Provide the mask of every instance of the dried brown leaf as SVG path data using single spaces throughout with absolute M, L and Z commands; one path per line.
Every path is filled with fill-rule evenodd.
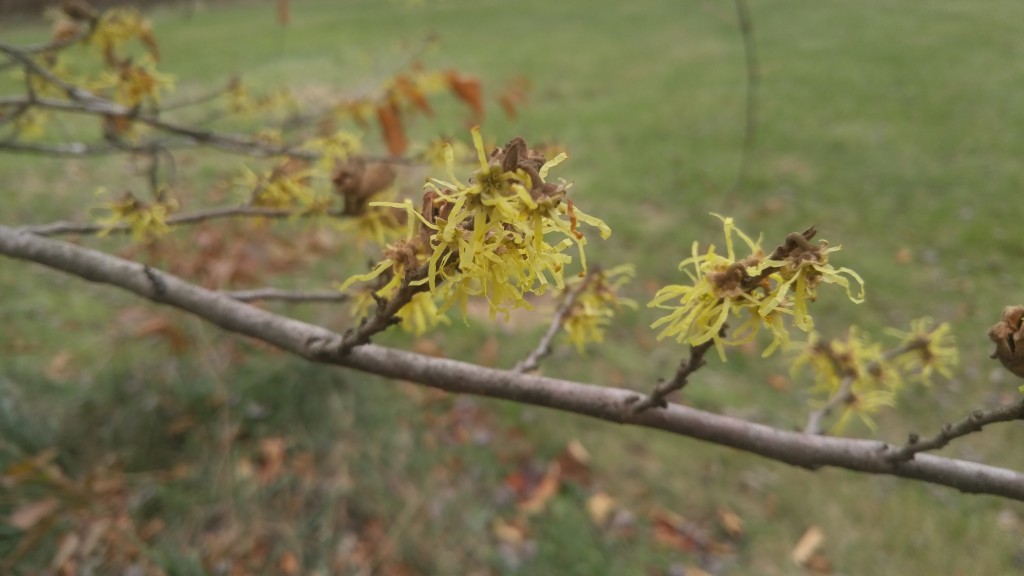
M 66 380 L 72 377 L 74 373 L 71 364 L 74 358 L 70 351 L 62 350 L 50 358 L 44 371 L 47 377 L 53 380 Z
M 494 522 L 492 526 L 492 532 L 499 541 L 510 544 L 520 544 L 525 538 L 525 529 L 517 523 L 509 523 L 499 517 Z
M 482 92 L 482 86 L 480 80 L 476 78 L 462 75 L 452 70 L 447 72 L 446 76 L 450 89 L 455 96 L 469 106 L 474 115 L 471 124 L 478 124 L 483 120 L 484 114 Z
M 818 526 L 811 526 L 806 531 L 794 547 L 791 553 L 791 558 L 794 563 L 801 566 L 806 566 L 814 554 L 820 547 L 823 543 L 825 538 L 824 532 Z
M 281 572 L 287 576 L 294 576 L 299 573 L 301 568 L 298 559 L 295 554 L 289 551 L 285 551 L 279 559 L 278 566 Z
M 718 509 L 718 518 L 722 527 L 729 536 L 735 539 L 743 536 L 744 523 L 742 518 L 728 507 L 724 506 Z
M 390 153 L 395 156 L 399 156 L 405 152 L 408 146 L 405 132 L 402 123 L 400 112 L 396 104 L 392 102 L 387 102 L 377 106 L 377 116 L 384 140 Z
M 996 345 L 996 350 L 991 357 L 998 358 L 1005 368 L 1017 376 L 1024 377 L 1024 306 L 1006 306 L 1003 311 L 1000 321 L 989 330 L 989 337 Z
M 285 454 L 287 443 L 285 439 L 280 437 L 272 437 L 262 439 L 259 444 L 259 453 L 257 475 L 258 481 L 262 484 L 266 484 L 273 481 L 279 476 L 283 469 Z
M 832 565 L 824 553 L 818 552 L 811 556 L 806 565 L 806 567 L 811 573 L 825 575 L 832 574 L 834 570 Z
M 59 508 L 59 499 L 52 497 L 48 497 L 43 499 L 23 504 L 14 509 L 8 517 L 7 524 L 23 531 L 27 531 L 31 529 L 44 519 L 54 513 Z
M 604 492 L 599 492 L 592 495 L 587 499 L 586 506 L 588 515 L 591 521 L 595 526 L 602 527 L 606 526 L 610 517 L 616 506 L 614 499 Z
M 77 533 L 71 532 L 63 536 L 60 541 L 57 551 L 51 561 L 51 569 L 60 572 L 68 563 L 72 557 L 78 550 L 80 546 L 81 540 Z
M 586 448 L 578 440 L 573 439 L 566 446 L 562 453 L 558 456 L 557 460 L 560 465 L 563 479 L 585 485 L 589 483 L 591 476 L 591 471 L 589 465 L 590 455 Z
M 290 23 L 290 0 L 277 0 L 277 20 L 280 25 L 285 26 Z
M 666 510 L 656 510 L 651 517 L 654 540 L 660 544 L 683 551 L 692 551 L 704 549 L 701 544 L 691 531 L 684 528 L 688 523 L 681 517 Z
M 536 514 L 544 509 L 547 503 L 559 490 L 561 478 L 561 467 L 558 463 L 553 461 L 549 464 L 546 474 L 530 495 L 528 499 L 520 503 L 519 510 L 528 515 Z

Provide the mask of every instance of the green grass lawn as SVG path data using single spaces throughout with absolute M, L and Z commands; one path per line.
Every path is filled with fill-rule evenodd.
M 63 276 L 12 261 L 0 261 L 0 466 L 55 447 L 55 462 L 77 482 L 115 478 L 125 486 L 90 505 L 46 486 L 0 494 L 0 519 L 30 500 L 56 495 L 71 511 L 60 522 L 76 527 L 115 511 L 133 527 L 101 543 L 79 566 L 103 562 L 102 545 L 169 574 L 267 573 L 298 574 L 679 574 L 685 566 L 728 575 L 805 574 L 789 554 L 808 527 L 819 526 L 826 538 L 821 553 L 837 574 L 1011 574 L 1022 570 L 1022 505 L 935 487 L 832 470 L 812 473 L 695 441 L 499 402 L 436 395 L 411 386 L 303 363 L 187 318 Z M 760 61 L 759 123 L 748 179 L 732 193 L 742 145 L 745 76 L 742 43 L 731 2 L 422 1 L 293 2 L 291 25 L 280 28 L 268 3 L 213 4 L 189 18 L 177 7 L 153 12 L 165 69 L 178 76 L 178 91 L 193 94 L 238 72 L 256 87 L 345 94 L 366 90 L 432 35 L 440 40 L 424 62 L 477 75 L 494 92 L 513 75 L 526 75 L 533 87 L 530 101 L 512 121 L 492 106 L 482 131 L 499 143 L 516 136 L 565 145 L 571 157 L 552 174 L 573 180 L 576 203 L 609 223 L 614 236 L 588 246 L 592 262 L 637 264 L 632 296 L 645 303 L 657 286 L 680 280 L 676 267 L 695 239 L 721 244 L 721 225 L 709 212 L 732 215 L 743 229 L 773 246 L 787 233 L 816 224 L 821 236 L 844 246 L 834 261 L 861 272 L 869 300 L 858 307 L 827 286 L 814 306 L 819 331 L 840 336 L 852 322 L 875 334 L 925 314 L 954 324 L 963 363 L 955 379 L 907 391 L 898 410 L 880 416 L 877 434 L 854 424 L 847 433 L 899 442 L 912 430 L 927 434 L 970 410 L 1015 398 L 1017 384 L 992 361 L 986 333 L 1004 305 L 1024 302 L 1014 263 L 1020 257 L 1024 142 L 1024 38 L 1017 32 L 1024 5 L 1008 0 L 964 2 L 752 3 Z M 87 218 L 97 185 L 115 189 L 132 175 L 128 162 L 1 156 L 0 224 Z M 788 381 L 786 358 L 735 352 L 724 366 L 714 357 L 687 388 L 686 403 L 783 427 L 800 427 L 807 414 L 806 382 Z M 545 373 L 602 384 L 646 389 L 671 372 L 684 352 L 671 342 L 656 342 L 647 326 L 656 316 L 643 308 L 619 318 L 604 344 L 581 357 L 565 347 L 546 362 Z M 378 338 L 383 343 L 438 349 L 452 357 L 510 366 L 530 349 L 545 327 L 529 318 L 516 330 L 477 320 L 417 342 L 395 333 Z M 566 482 L 538 513 L 517 524 L 515 486 L 533 486 L 574 439 L 590 451 L 589 472 Z M 947 448 L 943 454 L 1023 469 L 1017 426 L 1005 425 Z M 271 281 L 279 285 L 327 288 L 363 261 L 340 247 Z M 186 154 L 181 169 L 196 192 L 242 163 L 235 156 Z M 718 546 L 669 544 L 654 520 L 668 510 L 683 517 Z M 438 102 L 438 117 L 418 121 L 414 135 L 462 131 L 465 113 L 454 103 Z M 61 543 L 56 529 L 31 549 L 13 573 L 31 574 L 48 564 Z M 158 315 L 191 343 L 184 353 L 170 353 L 171 338 L 138 337 L 137 325 Z M 341 330 L 349 319 L 343 309 L 319 305 L 276 309 Z M 33 42 L 46 35 L 40 24 L 0 22 L 0 42 Z M 609 495 L 618 507 L 610 527 L 595 527 L 585 505 L 597 492 Z M 0 562 L 16 552 L 25 534 L 0 523 Z M 724 509 L 744 519 L 743 536 L 730 537 L 720 524 Z M 172 241 L 187 251 L 192 241 L 181 231 Z M 107 239 L 98 245 L 116 250 L 128 244 Z M 280 234 L 301 228 L 301 223 L 280 223 Z

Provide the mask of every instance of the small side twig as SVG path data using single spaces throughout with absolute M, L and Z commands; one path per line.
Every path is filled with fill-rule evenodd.
M 811 412 L 804 430 L 806 434 L 818 435 L 823 432 L 822 421 L 836 408 L 841 405 L 849 403 L 854 399 L 852 388 L 856 380 L 855 375 L 848 374 L 843 377 L 838 391 L 819 409 Z
M 848 367 L 837 357 L 829 344 L 825 343 L 819 343 L 820 350 L 831 362 L 837 374 L 841 375 L 842 379 L 839 387 L 835 394 L 827 400 L 824 406 L 817 410 L 811 412 L 803 431 L 807 434 L 818 435 L 822 434 L 824 430 L 822 423 L 838 406 L 852 402 L 857 398 L 853 392 L 853 387 L 859 375 Z M 924 341 L 913 341 L 897 348 L 885 352 L 881 361 L 870 363 L 866 368 L 866 372 L 870 373 L 880 368 L 882 363 L 887 362 L 901 355 L 915 350 L 928 344 Z
M 325 302 L 343 302 L 352 298 L 348 293 L 336 291 L 292 291 L 275 288 L 261 288 L 257 289 L 228 291 L 220 291 L 220 294 L 236 300 L 244 302 L 267 301 L 282 301 L 296 303 Z
M 674 376 L 671 380 L 661 382 L 650 395 L 635 403 L 632 409 L 634 414 L 638 414 L 651 408 L 656 407 L 663 408 L 667 406 L 666 396 L 686 386 L 689 376 L 705 365 L 704 355 L 714 346 L 714 341 L 710 340 L 696 346 L 691 346 L 689 357 L 680 363 Z
M 513 371 L 520 373 L 525 373 L 537 370 L 542 359 L 551 354 L 554 339 L 571 313 L 580 295 L 600 270 L 592 269 L 580 284 L 568 292 L 565 298 L 558 308 L 547 330 L 540 340 L 537 346 L 527 356 L 513 367 Z
M 375 311 L 363 319 L 358 326 L 346 332 L 337 350 L 333 351 L 336 355 L 341 356 L 347 355 L 354 347 L 370 343 L 372 336 L 402 321 L 398 313 L 418 293 L 428 290 L 428 283 L 414 284 L 417 280 L 425 278 L 429 268 L 425 265 L 417 270 L 406 274 L 399 288 L 391 298 L 385 298 L 374 295 L 377 305 Z
M 990 410 L 975 410 L 957 422 L 944 424 L 939 432 L 928 438 L 922 439 L 916 434 L 911 434 L 906 444 L 898 448 L 894 448 L 886 454 L 886 458 L 893 462 L 905 462 L 913 459 L 917 453 L 943 448 L 953 440 L 982 430 L 984 426 L 995 423 L 1019 420 L 1024 420 L 1024 399 L 1014 404 L 1003 406 Z

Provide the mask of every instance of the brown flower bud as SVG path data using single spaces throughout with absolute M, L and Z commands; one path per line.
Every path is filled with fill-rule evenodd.
M 998 358 L 1003 365 L 1011 372 L 1016 375 L 1024 378 L 1024 330 L 1022 323 L 1024 319 L 1024 306 L 1017 305 L 1004 308 L 1000 322 L 994 325 L 989 331 L 988 336 L 997 346 L 991 358 Z

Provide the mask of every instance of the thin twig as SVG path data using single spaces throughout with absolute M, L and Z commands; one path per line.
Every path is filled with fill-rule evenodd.
M 35 74 L 58 87 L 73 100 L 79 101 L 86 100 L 94 100 L 98 98 L 87 90 L 69 83 L 65 81 L 51 71 L 37 62 L 21 49 L 5 44 L 0 44 L 0 52 L 5 53 L 24 67 L 27 73 Z
M 898 448 L 892 448 L 886 452 L 886 457 L 894 462 L 903 462 L 911 460 L 919 453 L 926 451 L 941 449 L 953 440 L 982 430 L 984 426 L 995 423 L 1019 420 L 1024 420 L 1024 399 L 1013 404 L 989 410 L 976 410 L 955 423 L 943 425 L 939 432 L 933 436 L 922 440 L 917 434 L 910 434 L 907 443 Z
M 370 343 L 372 336 L 402 321 L 398 313 L 416 294 L 429 290 L 426 282 L 418 282 L 428 276 L 428 266 L 424 265 L 418 270 L 407 272 L 396 292 L 389 298 L 380 297 L 374 294 L 377 305 L 373 313 L 362 319 L 358 326 L 346 332 L 335 353 L 342 356 L 348 354 L 353 348 Z
M 705 365 L 704 355 L 714 346 L 714 339 L 695 346 L 690 345 L 690 353 L 688 358 L 680 363 L 672 380 L 662 382 L 646 397 L 636 402 L 633 406 L 632 410 L 635 415 L 654 407 L 665 408 L 668 404 L 665 398 L 670 394 L 686 386 L 689 376 Z
M 276 300 L 296 303 L 319 302 L 340 302 L 347 301 L 351 297 L 348 293 L 337 291 L 292 291 L 273 288 L 261 288 L 248 290 L 220 291 L 219 293 L 232 299 L 244 302 L 265 301 Z
M 36 54 L 61 50 L 66 48 L 89 36 L 93 30 L 93 26 L 81 26 L 76 32 L 61 39 L 33 45 L 23 46 L 17 49 L 26 54 Z
M 191 98 L 187 98 L 160 105 L 161 112 L 165 112 L 182 109 L 207 103 L 215 100 L 225 95 L 228 91 L 230 87 L 224 87 Z
M 580 284 L 568 292 L 558 308 L 548 328 L 535 349 L 531 351 L 527 357 L 516 364 L 512 370 L 519 373 L 531 372 L 538 369 L 541 360 L 551 354 L 553 341 L 572 311 L 580 294 L 587 289 L 588 285 L 599 271 L 595 268 L 590 271 Z
M 72 86 L 78 96 L 68 100 L 50 98 L 8 98 L 1 100 L 0 104 L 11 106 L 27 104 L 44 109 L 75 113 L 123 118 L 146 125 L 160 131 L 189 139 L 199 144 L 209 146 L 222 151 L 256 157 L 285 156 L 310 160 L 318 159 L 321 155 L 319 152 L 286 146 L 272 145 L 259 140 L 239 135 L 194 127 L 163 120 L 154 114 L 141 113 L 138 109 L 128 108 L 115 102 L 101 98 Z
M 808 421 L 804 429 L 804 433 L 809 434 L 818 435 L 823 432 L 822 421 L 831 414 L 834 409 L 841 405 L 848 404 L 853 401 L 855 397 L 852 392 L 853 385 L 856 381 L 856 375 L 847 374 L 843 378 L 839 388 L 835 394 L 818 410 L 812 411 L 808 418 Z
M 347 216 L 340 211 L 335 211 L 324 213 L 306 213 L 286 210 L 252 207 L 228 207 L 219 208 L 172 216 L 166 219 L 164 223 L 170 226 L 180 226 L 197 224 L 211 220 L 238 217 L 279 219 L 286 218 L 299 218 L 321 216 L 340 218 Z M 74 234 L 88 235 L 103 232 L 110 234 L 120 234 L 132 232 L 131 226 L 127 224 L 118 224 L 111 227 L 93 223 L 75 223 L 62 221 L 43 225 L 18 227 L 19 230 L 42 236 L 52 236 Z

